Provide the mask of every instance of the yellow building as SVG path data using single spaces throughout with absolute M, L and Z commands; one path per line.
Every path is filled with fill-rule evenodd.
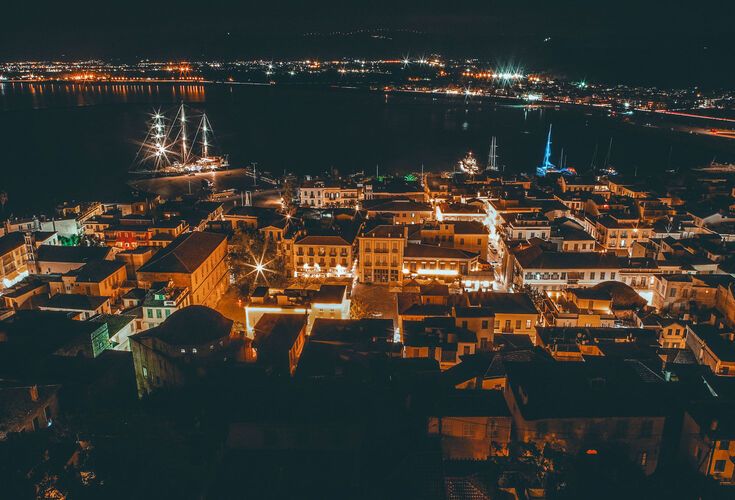
M 353 264 L 352 245 L 340 236 L 306 236 L 295 241 L 293 245 L 292 258 L 292 265 L 296 276 L 328 277 L 335 276 L 343 276 L 349 274 Z
M 501 391 L 454 391 L 441 398 L 437 414 L 429 416 L 427 430 L 429 435 L 440 435 L 442 454 L 446 460 L 485 460 L 494 456 L 507 456 L 511 435 L 512 420 Z
M 26 246 L 25 235 L 19 231 L 0 237 L 0 258 L 2 262 L 2 266 L 0 266 L 0 289 L 7 288 L 18 282 L 29 274 L 28 263 L 28 251 Z
M 227 264 L 225 259 L 227 251 L 227 237 L 221 234 L 197 231 L 182 234 L 169 245 L 161 250 L 137 271 L 138 281 L 150 288 L 151 283 L 172 281 L 175 286 L 189 288 L 192 305 L 206 305 L 214 308 L 226 289 Z
M 368 219 L 387 215 L 392 217 L 395 224 L 420 224 L 434 219 L 434 211 L 430 204 L 407 199 L 394 199 L 390 200 L 375 200 L 371 203 L 365 201 L 365 208 Z
M 523 293 L 483 292 L 471 292 L 466 295 L 470 307 L 478 307 L 485 308 L 493 314 L 494 321 L 493 330 L 494 335 L 510 333 L 528 335 L 535 344 L 536 336 L 536 326 L 540 320 L 540 315 L 533 302 L 527 294 Z
M 699 364 L 709 367 L 712 373 L 722 376 L 735 377 L 735 333 L 731 330 L 719 330 L 715 326 L 707 324 L 687 324 L 686 345 L 693 353 Z
M 403 226 L 380 225 L 358 238 L 359 246 L 358 277 L 360 282 L 365 283 L 387 284 L 393 286 L 400 286 L 403 282 L 403 266 L 404 252 L 408 236 L 407 228 Z
M 701 401 L 685 412 L 682 424 L 682 434 L 679 450 L 681 455 L 698 473 L 713 479 L 721 484 L 731 484 L 735 483 L 735 425 L 735 407 L 716 401 Z
M 127 276 L 125 263 L 118 261 L 99 260 L 90 262 L 75 270 L 65 273 L 57 280 L 50 282 L 50 291 L 52 295 L 58 293 L 69 293 L 93 296 L 109 297 L 114 303 L 121 294 L 121 286 Z
M 596 220 L 595 225 L 599 243 L 607 250 L 612 251 L 624 256 L 629 255 L 630 249 L 634 242 L 645 242 L 649 240 L 653 230 L 651 225 L 639 220 L 638 217 L 619 218 L 611 215 L 604 215 Z
M 528 363 L 511 363 L 507 364 L 508 380 L 504 393 L 512 417 L 515 437 L 519 442 L 532 443 L 541 449 L 546 446 L 572 454 L 604 455 L 609 449 L 613 454 L 622 451 L 646 476 L 655 472 L 658 464 L 667 409 L 660 388 L 643 381 L 635 369 L 624 362 L 616 364 L 567 363 L 539 361 Z
M 486 261 L 488 260 L 488 247 L 489 231 L 482 223 L 474 221 L 443 221 L 425 224 L 421 229 L 420 235 L 422 243 L 432 245 L 450 246 L 454 248 L 479 254 L 480 258 Z

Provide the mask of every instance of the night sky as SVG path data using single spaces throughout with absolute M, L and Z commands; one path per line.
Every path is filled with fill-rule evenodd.
M 5 16 L 0 33 L 0 60 L 32 58 L 119 58 L 133 61 L 144 57 L 174 59 L 325 57 L 394 57 L 440 53 L 447 56 L 476 57 L 501 62 L 513 62 L 534 70 L 556 71 L 567 76 L 618 82 L 637 82 L 671 86 L 688 85 L 735 87 L 735 7 L 732 1 L 720 0 L 679 1 L 653 0 L 459 1 L 321 1 L 293 0 L 260 2 L 209 0 L 199 1 L 108 1 L 40 2 L 16 2 L 2 7 Z

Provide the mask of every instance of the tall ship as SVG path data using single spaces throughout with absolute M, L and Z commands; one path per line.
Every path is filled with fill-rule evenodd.
M 229 156 L 214 154 L 214 138 L 212 126 L 206 114 L 196 115 L 182 103 L 177 110 L 172 120 L 159 110 L 152 114 L 148 124 L 147 134 L 142 142 L 130 171 L 133 175 L 152 176 L 171 176 L 222 170 L 229 167 Z

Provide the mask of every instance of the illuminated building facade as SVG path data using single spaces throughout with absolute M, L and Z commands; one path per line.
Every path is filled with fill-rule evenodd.
M 227 266 L 225 258 L 227 251 L 227 238 L 221 234 L 197 231 L 182 234 L 169 245 L 154 255 L 148 262 L 138 269 L 137 274 L 139 282 L 146 284 L 150 287 L 153 283 L 172 281 L 175 286 L 189 289 L 192 305 L 206 305 L 214 307 L 222 296 L 227 285 Z
M 9 287 L 20 281 L 29 274 L 28 263 L 28 252 L 24 234 L 20 232 L 14 232 L 0 237 L 0 259 L 3 263 L 0 267 L 0 289 Z
M 305 181 L 299 188 L 299 197 L 300 205 L 305 207 L 322 208 L 347 207 L 355 207 L 362 196 L 362 190 L 356 186 L 346 186 L 320 181 Z
M 353 261 L 352 245 L 340 236 L 322 236 L 310 235 L 296 240 L 293 245 L 292 258 L 292 265 L 296 276 L 324 276 L 346 276 L 351 272 Z
M 422 278 L 434 278 L 446 281 L 453 281 L 466 276 L 472 271 L 478 270 L 478 254 L 455 248 L 416 244 L 408 244 L 404 250 L 403 267 L 403 273 L 408 276 Z
M 403 269 L 405 248 L 407 244 L 408 232 L 406 226 L 396 225 L 381 225 L 358 237 L 359 253 L 360 257 L 358 263 L 358 278 L 360 282 L 367 283 L 384 284 L 394 286 L 398 286 L 403 283 L 404 275 Z

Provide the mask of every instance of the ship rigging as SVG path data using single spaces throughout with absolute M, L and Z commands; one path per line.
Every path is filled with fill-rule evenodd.
M 559 173 L 563 175 L 572 176 L 576 175 L 577 173 L 575 169 L 571 167 L 565 167 L 566 163 L 563 156 L 563 149 L 561 159 L 559 166 L 554 165 L 551 161 L 551 143 L 552 145 L 551 136 L 552 127 L 550 124 L 544 153 L 544 157 L 541 164 L 537 167 L 536 172 L 538 177 L 544 177 L 548 174 L 553 173 Z
M 204 112 L 200 118 L 193 120 L 198 123 L 194 135 L 189 141 L 188 128 L 189 120 L 196 116 L 188 112 L 188 108 L 182 103 L 177 109 L 174 119 L 170 120 L 158 109 L 152 114 L 146 136 L 137 152 L 131 172 L 135 174 L 150 175 L 176 175 L 225 169 L 230 165 L 227 155 L 211 155 L 214 146 L 214 138 L 212 125 Z

